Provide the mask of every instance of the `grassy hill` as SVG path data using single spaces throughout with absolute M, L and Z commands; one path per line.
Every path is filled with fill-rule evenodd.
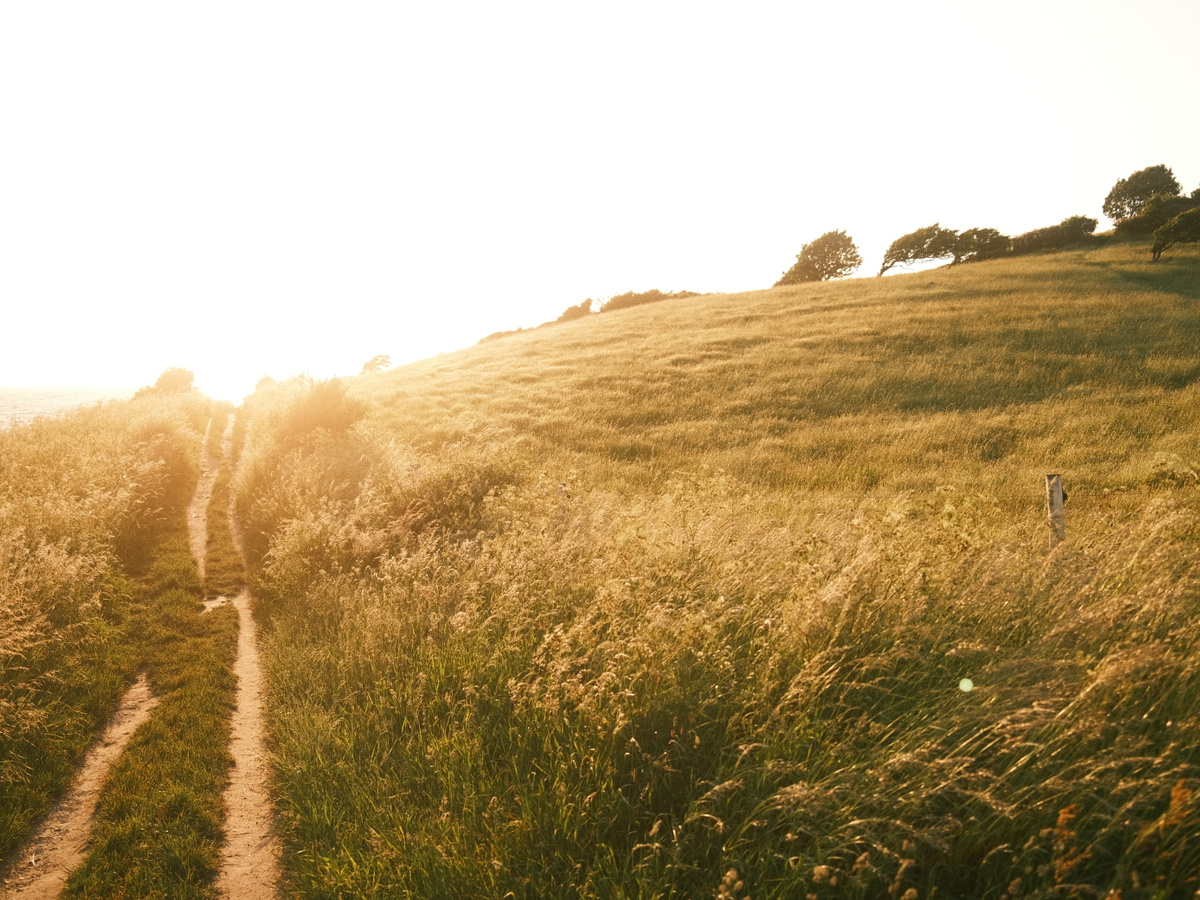
M 518 334 L 340 386 L 274 385 L 246 403 L 249 428 L 235 489 L 252 553 L 273 702 L 272 721 L 292 887 L 299 896 L 828 897 L 1189 897 L 1200 885 L 1200 646 L 1197 540 L 1200 535 L 1200 255 L 1193 247 L 1152 266 L 1141 246 L 1119 244 L 896 276 L 674 300 Z M 1064 474 L 1069 539 L 1049 550 L 1043 481 L 1047 472 Z
M 1137 428 L 1133 422 L 1105 421 L 1119 407 L 1140 420 L 1146 402 L 1169 402 L 1200 375 L 1194 307 L 1200 295 L 1195 253 L 1160 269 L 1144 261 L 1141 247 L 1117 245 L 1100 250 L 1035 257 L 880 279 L 861 279 L 664 303 L 536 331 L 362 380 L 355 390 L 383 408 L 386 425 L 431 445 L 483 433 L 496 440 L 520 442 L 523 454 L 579 454 L 578 463 L 635 479 L 706 461 L 755 484 L 788 488 L 929 488 L 943 459 L 976 455 L 990 474 L 1003 458 L 1034 473 L 1049 465 L 1099 467 L 1095 477 L 1111 479 L 1119 452 L 1134 445 L 1095 441 L 1097 427 Z M 1139 422 L 1158 434 L 1165 426 Z

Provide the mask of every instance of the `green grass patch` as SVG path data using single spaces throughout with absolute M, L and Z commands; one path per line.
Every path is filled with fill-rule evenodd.
M 245 582 L 241 557 L 235 544 L 230 521 L 230 492 L 231 464 L 229 459 L 224 459 L 214 482 L 213 490 L 207 513 L 207 536 L 204 590 L 206 596 L 234 596 Z
M 206 437 L 205 451 L 211 459 L 220 459 L 223 455 L 223 439 L 228 416 L 234 413 L 233 404 L 226 401 L 213 401 L 210 423 Z

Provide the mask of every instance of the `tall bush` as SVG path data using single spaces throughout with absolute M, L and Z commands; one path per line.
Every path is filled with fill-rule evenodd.
M 1098 223 L 1096 219 L 1079 215 L 1066 218 L 1058 225 L 1041 228 L 1015 236 L 1012 240 L 1012 254 L 1019 255 L 1060 249 L 1083 242 L 1093 235 Z
M 599 311 L 603 313 L 674 299 L 683 299 L 700 295 L 695 292 L 683 291 L 664 293 L 656 289 L 638 293 L 631 291 L 612 297 L 601 305 Z

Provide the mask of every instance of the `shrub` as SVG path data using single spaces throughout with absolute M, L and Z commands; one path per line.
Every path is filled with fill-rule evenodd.
M 520 333 L 528 329 L 518 328 L 519 329 L 509 330 L 491 333 L 480 339 L 478 343 L 481 344 Z
M 655 289 L 640 293 L 631 291 L 611 298 L 600 306 L 599 312 L 608 312 L 671 299 L 682 299 L 701 295 L 695 292 L 684 291 L 665 293 Z
M 312 383 L 307 393 L 296 401 L 286 410 L 279 431 L 280 438 L 284 444 L 292 443 L 317 429 L 325 429 L 332 433 L 346 432 L 364 413 L 364 407 L 360 402 L 347 396 L 345 385 L 337 379 Z
M 1083 242 L 1093 234 L 1098 224 L 1096 219 L 1076 215 L 1063 220 L 1059 225 L 1040 228 L 1017 236 L 1012 239 L 1012 254 L 1020 255 L 1043 251 L 1055 250 Z

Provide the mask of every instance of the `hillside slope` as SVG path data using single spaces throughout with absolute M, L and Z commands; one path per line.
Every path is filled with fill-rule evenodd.
M 528 453 L 576 454 L 587 468 L 616 469 L 634 479 L 704 462 L 758 484 L 860 490 L 880 484 L 887 490 L 931 487 L 944 459 L 990 480 L 1001 471 L 1014 476 L 1056 465 L 1077 470 L 1076 478 L 1107 480 L 1125 474 L 1142 441 L 1186 429 L 1172 412 L 1157 423 L 1144 419 L 1147 404 L 1163 404 L 1158 411 L 1195 408 L 1183 391 L 1200 378 L 1197 253 L 1158 266 L 1145 262 L 1141 246 L 1119 244 L 1105 248 L 963 266 L 881 279 L 861 279 L 663 303 L 526 333 L 361 380 L 354 390 L 381 408 L 387 427 L 433 446 L 469 435 L 519 441 Z M 1187 448 L 1168 441 L 1161 449 L 1173 453 Z
M 236 486 L 265 626 L 280 800 L 287 813 L 291 887 L 299 896 L 834 897 L 1191 896 L 1200 867 L 1200 584 L 1197 579 L 1200 253 L 1146 264 L 1142 247 L 1111 246 L 873 279 L 671 301 L 525 333 L 342 385 L 278 384 L 248 401 L 249 433 Z M 1068 540 L 1049 551 L 1042 490 L 1046 472 L 1062 472 L 1068 487 Z

